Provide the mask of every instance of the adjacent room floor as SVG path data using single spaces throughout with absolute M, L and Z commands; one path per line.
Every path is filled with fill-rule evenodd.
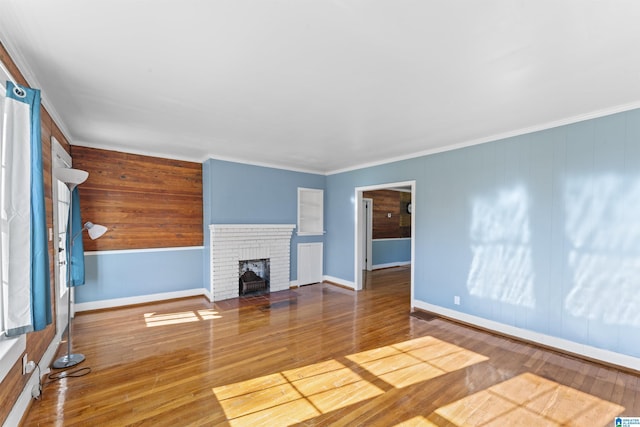
M 41 401 L 34 401 L 26 418 L 25 426 L 124 425 L 177 426 L 223 425 L 236 426 L 338 425 L 351 426 L 514 426 L 610 426 L 617 415 L 640 416 L 640 376 L 467 327 L 435 316 L 410 316 L 409 267 L 375 271 L 367 276 L 367 289 L 358 293 L 328 284 L 317 284 L 252 299 L 238 299 L 212 304 L 202 297 L 79 314 L 74 322 L 73 349 L 85 355 L 87 360 L 70 371 L 88 367 L 77 375 L 45 384 Z

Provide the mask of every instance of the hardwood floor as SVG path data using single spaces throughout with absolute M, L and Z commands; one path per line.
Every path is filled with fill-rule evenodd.
M 425 320 L 409 315 L 409 268 L 379 270 L 367 277 L 367 289 L 358 293 L 324 283 L 272 294 L 269 298 L 225 301 L 213 304 L 200 297 L 106 311 L 80 313 L 74 321 L 74 351 L 85 354 L 87 360 L 75 368 L 91 367 L 89 375 L 55 381 L 44 386 L 42 399 L 34 402 L 23 424 L 27 426 L 123 426 L 127 425 L 170 426 L 226 425 L 231 426 L 335 425 L 340 426 L 516 426 L 612 426 L 615 415 L 640 416 L 640 377 L 474 329 L 433 316 Z

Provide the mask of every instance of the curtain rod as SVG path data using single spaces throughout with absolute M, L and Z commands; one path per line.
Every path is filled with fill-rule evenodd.
M 15 85 L 18 86 L 18 84 L 15 79 L 11 73 L 5 65 L 3 61 L 0 61 L 0 67 L 4 72 L 9 80 Z

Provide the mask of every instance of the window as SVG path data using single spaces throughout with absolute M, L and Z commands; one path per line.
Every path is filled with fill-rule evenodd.
M 323 214 L 323 201 L 324 191 L 320 189 L 298 188 L 298 235 L 321 235 L 324 233 Z
M 2 281 L 0 288 L 0 381 L 3 380 L 15 362 L 26 348 L 26 340 L 25 335 L 21 335 L 17 338 L 8 339 L 5 335 L 5 311 L 7 306 L 6 295 L 6 284 L 2 266 L 0 263 L 0 277 Z M 9 77 L 5 72 L 3 68 L 0 68 L 0 140 L 2 136 L 4 117 L 4 104 L 6 91 L 5 82 Z M 6 241 L 0 233 L 0 253 L 3 265 L 7 259 Z M 4 213 L 0 219 L 2 222 L 7 220 Z M 4 197 L 0 197 L 0 204 L 4 203 Z M 0 206 L 0 212 L 4 212 L 4 206 Z M 0 178 L 0 185 L 3 185 L 3 178 Z M 3 169 L 5 165 L 0 165 Z
M 4 192 L 0 198 L 0 212 L 1 216 L 0 221 L 3 221 L 2 231 L 2 235 L 0 235 L 0 240 L 1 244 L 0 248 L 0 252 L 2 263 L 0 266 L 0 277 L 2 280 L 2 286 L 0 286 L 0 340 L 5 334 L 5 318 L 4 314 L 6 309 L 7 302 L 5 297 L 6 293 L 5 272 L 4 274 L 6 263 L 8 260 L 6 244 L 6 239 L 4 235 L 4 224 L 6 221 L 4 205 Z M 3 135 L 4 113 L 4 103 L 6 95 L 5 78 L 5 74 L 0 70 L 0 143 Z M 0 177 L 0 186 L 4 186 L 4 164 L 0 165 L 2 169 Z

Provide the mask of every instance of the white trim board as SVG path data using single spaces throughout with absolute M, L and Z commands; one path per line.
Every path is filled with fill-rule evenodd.
M 173 299 L 189 297 L 202 295 L 210 299 L 210 295 L 205 288 L 195 288 L 187 290 L 161 293 L 152 294 L 130 297 L 118 298 L 80 303 L 75 303 L 75 312 L 89 311 L 103 309 L 154 302 Z
M 7 427 L 18 426 L 29 408 L 32 400 L 32 389 L 39 385 L 38 374 L 42 378 L 50 372 L 49 366 L 52 362 L 60 344 L 60 341 L 54 338 L 49 345 L 41 359 L 37 363 L 40 368 L 35 368 L 23 389 L 4 422 L 2 427 Z M 45 389 L 42 393 L 48 392 Z
M 71 145 L 102 149 L 140 155 L 199 163 L 203 163 L 210 159 L 295 172 L 308 173 L 329 176 L 417 158 L 487 143 L 555 128 L 632 110 L 640 108 L 640 101 L 635 101 L 606 108 L 553 121 L 469 140 L 454 142 L 442 147 L 428 149 L 375 161 L 368 162 L 331 170 L 326 170 L 311 168 L 298 168 L 294 166 L 264 162 L 249 162 L 244 159 L 232 156 L 222 156 L 211 152 L 201 157 L 190 157 L 145 150 L 138 150 L 107 143 L 91 143 L 79 140 L 71 142 Z M 63 133 L 69 135 L 57 112 L 48 105 L 44 106 L 50 112 L 54 112 L 53 116 L 57 123 L 62 123 Z M 46 97 L 43 97 L 43 104 L 46 104 Z
M 93 251 L 84 251 L 85 256 L 109 255 L 114 254 L 139 253 L 162 252 L 174 251 L 197 250 L 204 250 L 204 246 L 191 246 L 187 247 L 171 247 L 157 248 L 135 249 L 115 250 Z
M 370 162 L 325 172 L 326 176 L 334 175 L 387 164 L 426 156 L 450 151 L 491 142 L 498 141 L 512 137 L 529 134 L 576 123 L 588 120 L 595 119 L 640 108 L 640 101 L 632 102 L 569 117 L 514 130 L 451 144 L 441 147 L 434 148 L 377 161 Z
M 323 281 L 329 282 L 355 290 L 355 283 L 352 281 L 345 280 L 334 276 L 327 275 L 323 275 Z
M 81 147 L 104 150 L 128 154 L 165 159 L 181 161 L 193 163 L 203 163 L 210 157 L 206 156 L 184 156 L 174 153 L 170 154 L 162 151 L 156 151 L 140 149 L 136 149 L 124 146 L 118 144 L 102 143 L 89 142 L 81 140 L 74 140 L 72 145 Z
M 640 358 L 626 355 L 552 336 L 516 327 L 435 305 L 418 300 L 412 300 L 412 307 L 417 308 L 438 314 L 448 318 L 476 326 L 505 335 L 551 348 L 574 355 L 579 356 L 613 365 L 630 369 L 640 372 Z
M 406 240 L 410 240 L 413 238 L 409 237 L 403 237 L 401 238 L 381 238 L 373 239 L 371 240 L 375 242 L 378 241 L 397 241 Z
M 204 289 L 204 295 L 208 300 L 209 302 L 213 303 L 213 297 L 209 289 L 205 288 Z
M 355 284 L 353 281 L 349 281 L 332 276 L 327 275 L 323 275 L 323 281 L 331 282 L 336 284 L 339 285 L 355 290 Z
M 29 66 L 21 49 L 7 37 L 3 33 L 2 28 L 0 28 L 0 37 L 10 59 L 11 60 L 27 82 L 29 87 L 34 88 L 42 88 L 43 87 Z M 62 117 L 50 102 L 48 97 L 45 92 L 41 89 L 41 102 L 44 107 L 62 133 L 70 144 L 72 144 L 72 139 L 68 136 L 71 135 L 66 124 L 61 118 Z M 14 81 L 16 79 L 10 79 Z
M 403 266 L 411 265 L 411 261 L 406 261 L 402 262 L 396 262 L 381 264 L 373 265 L 372 268 L 373 270 L 389 268 Z
M 23 334 L 17 337 L 13 338 L 0 337 L 0 382 L 4 379 L 19 358 L 26 349 L 26 335 Z

